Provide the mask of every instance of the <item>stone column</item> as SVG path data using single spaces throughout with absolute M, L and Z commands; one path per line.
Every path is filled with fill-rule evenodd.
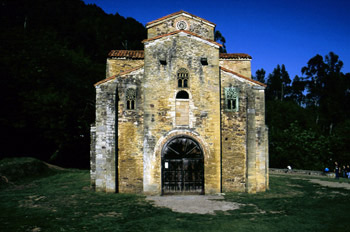
M 99 191 L 111 192 L 115 192 L 116 188 L 115 181 L 116 176 L 115 157 L 115 119 L 116 115 L 115 108 L 115 102 L 116 98 L 115 94 L 116 90 L 116 83 L 112 83 L 108 84 L 107 83 L 96 87 L 96 145 L 95 149 L 96 153 L 96 182 L 96 190 Z
M 257 166 L 256 164 L 257 170 L 256 176 L 257 182 L 257 192 L 266 191 L 268 183 L 267 184 L 268 176 L 268 153 L 266 149 L 268 146 L 268 139 L 267 128 L 265 124 L 265 104 L 264 87 L 255 86 L 254 89 L 255 94 L 256 124 L 257 137 L 256 146 L 256 160 Z
M 256 193 L 256 134 L 255 103 L 255 91 L 252 89 L 247 89 L 247 174 L 246 189 L 248 193 Z
M 96 186 L 96 153 L 95 149 L 96 143 L 96 129 L 95 124 L 92 124 L 90 130 L 90 141 L 91 139 L 90 146 L 90 187 L 95 190 Z

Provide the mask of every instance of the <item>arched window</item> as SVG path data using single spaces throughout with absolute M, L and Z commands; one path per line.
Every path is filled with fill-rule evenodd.
M 127 110 L 134 110 L 136 107 L 136 90 L 131 88 L 128 88 L 126 91 L 126 105 Z
M 189 99 L 189 94 L 185 91 L 179 91 L 176 96 L 176 99 Z
M 176 95 L 176 111 L 175 122 L 177 126 L 188 126 L 189 124 L 189 94 L 187 91 L 181 90 Z
M 178 85 L 179 88 L 187 88 L 189 86 L 188 83 L 189 75 L 188 71 L 184 68 L 180 68 L 177 73 L 177 77 Z

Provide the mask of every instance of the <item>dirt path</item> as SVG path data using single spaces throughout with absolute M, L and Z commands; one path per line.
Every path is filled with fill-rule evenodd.
M 222 211 L 235 210 L 239 208 L 239 203 L 229 202 L 223 201 L 225 197 L 221 196 L 197 195 L 192 195 L 190 196 L 148 196 L 146 199 L 150 201 L 153 201 L 155 206 L 162 207 L 166 207 L 170 209 L 175 212 L 185 213 L 206 214 L 215 214 L 215 211 Z
M 350 183 L 339 182 L 323 181 L 325 180 L 315 179 L 310 179 L 309 181 L 313 183 L 319 184 L 326 187 L 338 188 L 342 188 L 350 190 Z

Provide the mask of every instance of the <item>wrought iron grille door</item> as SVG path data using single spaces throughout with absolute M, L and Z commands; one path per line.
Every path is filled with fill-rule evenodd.
M 187 137 L 178 137 L 168 142 L 163 149 L 162 156 L 162 193 L 165 194 L 204 194 L 204 163 L 202 150 L 196 141 Z

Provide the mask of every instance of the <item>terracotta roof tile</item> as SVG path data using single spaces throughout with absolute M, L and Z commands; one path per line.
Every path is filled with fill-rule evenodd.
M 120 73 L 116 75 L 114 75 L 108 78 L 102 80 L 94 84 L 95 87 L 110 80 L 112 80 L 119 76 L 122 76 L 130 73 L 139 69 L 143 68 L 144 65 L 139 65 L 141 66 L 138 66 L 134 68 L 128 70 Z
M 226 72 L 228 72 L 235 75 L 240 77 L 244 79 L 259 85 L 262 86 L 266 87 L 267 85 L 258 81 L 252 79 L 244 76 L 240 74 L 225 68 L 220 66 L 220 69 Z
M 179 11 L 160 18 L 153 21 L 147 23 L 146 26 L 153 24 L 166 19 L 176 15 L 184 13 L 189 15 L 193 17 L 201 20 L 214 25 L 215 26 L 217 25 L 209 21 L 195 15 L 194 15 L 182 10 Z
M 135 59 L 144 59 L 144 51 L 142 50 L 112 50 L 108 53 L 108 57 L 126 58 Z M 220 53 L 220 59 L 251 59 L 253 58 L 249 55 L 244 53 Z M 163 36 L 158 36 L 159 38 Z M 150 39 L 151 40 L 156 38 L 154 38 Z
M 134 59 L 144 59 L 144 51 L 142 50 L 112 50 L 108 53 L 108 57 L 120 57 Z
M 223 59 L 251 59 L 253 58 L 249 55 L 244 53 L 220 53 L 220 58 Z
M 164 37 L 171 35 L 178 34 L 178 33 L 183 32 L 194 36 L 202 39 L 212 43 L 218 46 L 222 47 L 222 45 L 212 40 L 208 39 L 207 39 L 196 34 L 192 32 L 185 30 L 176 30 L 178 31 L 169 32 L 171 33 L 161 35 L 148 39 L 143 40 L 142 43 L 143 43 L 151 41 Z

